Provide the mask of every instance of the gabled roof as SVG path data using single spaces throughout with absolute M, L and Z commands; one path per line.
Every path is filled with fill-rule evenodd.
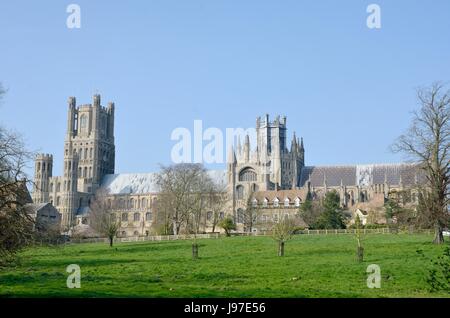
M 46 202 L 48 203 L 29 203 L 25 204 L 26 209 L 27 207 L 28 213 L 35 213 L 37 212 L 46 206 L 50 204 L 50 203 Z
M 294 200 L 298 197 L 299 199 L 303 201 L 306 199 L 307 193 L 307 189 L 295 189 L 291 190 L 282 190 L 274 191 L 276 190 L 266 191 L 258 191 L 254 193 L 254 197 L 260 201 L 264 200 L 265 197 L 268 201 L 273 201 L 276 197 L 279 198 L 294 198 Z

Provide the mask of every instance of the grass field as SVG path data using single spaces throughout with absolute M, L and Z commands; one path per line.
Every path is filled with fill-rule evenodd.
M 121 243 L 112 248 L 105 244 L 76 244 L 59 247 L 45 247 L 31 248 L 21 253 L 19 263 L 12 267 L 0 269 L 0 296 L 19 297 L 211 297 L 450 297 L 448 293 L 429 293 L 425 279 L 431 258 L 443 252 L 444 247 L 431 244 L 432 237 L 427 235 L 387 234 L 372 234 L 364 238 L 365 260 L 362 264 L 355 261 L 356 240 L 350 235 L 298 235 L 286 244 L 286 257 L 276 257 L 277 244 L 271 237 L 237 237 L 200 240 L 199 259 L 191 260 L 191 241 L 148 242 L 140 243 Z M 66 288 L 66 267 L 70 264 L 78 264 L 81 268 L 81 289 Z M 366 269 L 369 264 L 378 264 L 381 269 L 382 280 L 380 289 L 369 289 L 366 284 L 367 274 Z

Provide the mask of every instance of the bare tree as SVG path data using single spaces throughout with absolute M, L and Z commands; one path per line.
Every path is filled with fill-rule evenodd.
M 152 227 L 153 231 L 159 235 L 169 235 L 173 232 L 172 229 L 172 222 L 171 211 L 168 204 L 164 204 L 165 200 L 161 200 L 161 195 L 153 200 L 153 209 L 154 213 Z
M 109 239 L 109 244 L 112 248 L 114 239 L 117 235 L 121 225 L 120 222 L 120 217 L 115 216 L 114 212 L 118 207 L 116 201 L 109 198 L 107 190 L 103 189 L 98 189 L 91 201 L 90 207 L 89 218 L 89 222 L 91 227 L 99 234 L 105 236 Z
M 3 86 L 1 82 L 0 84 L 0 101 L 2 100 L 3 96 L 6 92 L 6 91 Z
M 248 191 L 245 210 L 243 212 L 243 217 L 244 231 L 247 232 L 251 233 L 253 229 L 257 224 L 258 219 L 261 212 L 260 208 L 255 204 L 253 203 L 254 197 L 254 192 L 252 191 Z
M 413 161 L 417 162 L 419 166 L 424 172 L 426 179 L 426 185 L 427 191 L 422 195 L 424 208 L 421 212 L 427 214 L 429 218 L 433 221 L 435 233 L 434 243 L 441 244 L 444 240 L 442 232 L 448 222 L 449 216 L 448 212 L 450 180 L 449 176 L 450 166 L 450 90 L 445 90 L 443 84 L 436 83 L 428 88 L 419 89 L 417 95 L 420 106 L 420 110 L 413 112 L 413 121 L 408 131 L 404 134 L 400 136 L 392 148 L 394 152 L 402 152 L 409 156 Z
M 277 221 L 274 221 L 272 228 L 272 235 L 274 239 L 278 242 L 278 256 L 284 256 L 285 243 L 292 238 L 293 233 L 295 228 L 295 222 L 291 218 L 284 216 L 284 217 L 279 213 Z
M 26 150 L 21 136 L 16 133 L 11 132 L 0 126 L 0 261 L 6 261 L 12 257 L 21 248 L 32 242 L 33 236 L 33 220 L 29 214 L 25 204 L 29 202 L 29 195 L 27 185 L 30 181 L 24 172 L 26 162 L 32 158 L 32 153 Z
M 191 189 L 190 194 L 188 197 L 188 206 L 186 209 L 192 218 L 192 231 L 194 234 L 194 240 L 192 246 L 192 255 L 194 259 L 198 258 L 198 251 L 197 234 L 199 233 L 201 225 L 205 231 L 206 223 L 206 217 L 207 211 L 211 208 L 210 203 L 211 192 L 215 190 L 215 184 L 214 182 L 207 173 L 206 170 L 202 169 L 191 182 Z M 187 220 L 190 220 L 189 216 Z
M 317 200 L 313 201 L 310 194 L 308 193 L 307 197 L 303 204 L 301 204 L 298 210 L 298 215 L 307 225 L 309 229 L 314 229 L 317 225 L 320 216 L 322 211 L 322 207 L 321 202 Z
M 214 183 L 202 165 L 198 164 L 187 164 L 183 163 L 165 167 L 161 166 L 161 171 L 157 177 L 157 183 L 160 189 L 158 202 L 158 213 L 163 213 L 157 220 L 167 223 L 170 219 L 172 222 L 172 230 L 174 235 L 178 235 L 181 230 L 194 234 L 194 239 L 192 247 L 192 252 L 193 258 L 198 258 L 198 252 L 197 235 L 206 225 L 206 213 L 210 207 L 210 196 L 215 188 Z
M 226 185 L 215 183 L 213 182 L 207 190 L 206 194 L 208 198 L 208 210 L 212 212 L 212 218 L 211 222 L 212 228 L 211 232 L 214 233 L 217 226 L 220 221 L 220 213 L 224 212 L 227 202 L 228 197 L 227 196 Z
M 162 166 L 161 171 L 157 176 L 157 183 L 159 187 L 158 211 L 164 215 L 166 220 L 171 220 L 173 234 L 176 235 L 180 233 L 181 228 L 189 223 L 189 219 L 197 199 L 194 194 L 198 192 L 198 180 L 205 173 L 205 169 L 200 164 L 187 164 L 183 163 L 169 166 Z M 156 219 L 161 222 L 161 217 Z

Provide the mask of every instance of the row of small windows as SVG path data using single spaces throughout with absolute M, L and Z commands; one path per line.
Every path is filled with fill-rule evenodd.
M 88 155 L 89 155 L 89 159 L 92 159 L 93 157 L 93 148 L 85 148 L 83 152 L 83 148 L 78 149 L 80 150 L 74 149 L 73 152 L 74 155 L 78 154 L 78 158 L 81 159 L 88 159 Z M 84 154 L 84 158 L 83 156 Z
M 124 222 L 128 222 L 129 220 L 129 213 L 125 212 L 121 213 L 121 221 Z M 141 214 L 137 212 L 132 214 L 133 218 L 133 222 L 137 222 L 141 221 Z M 149 212 L 145 213 L 145 221 L 152 221 L 153 216 L 152 212 Z M 207 220 L 210 221 L 212 220 L 214 215 L 212 211 L 208 211 L 206 215 L 207 216 Z M 218 216 L 220 220 L 224 218 L 224 212 L 219 212 Z M 115 219 L 116 215 L 113 213 L 111 218 Z
M 92 178 L 92 167 L 89 167 L 89 170 L 88 167 L 84 167 L 84 170 L 83 167 L 79 167 L 78 170 L 78 177 L 83 178 Z
M 273 213 L 272 218 L 268 215 L 261 215 L 257 217 L 257 220 L 262 222 L 265 223 L 266 223 L 272 220 L 272 221 L 277 222 L 279 221 L 280 217 L 285 219 L 286 220 L 292 217 L 287 213 L 283 214 L 285 215 L 274 214 Z M 245 215 L 243 210 L 242 209 L 238 209 L 237 214 L 237 223 L 244 223 L 244 221 Z
M 120 236 L 123 237 L 127 237 L 127 235 L 126 231 L 122 231 Z M 134 231 L 133 234 L 133 236 L 140 236 L 140 235 L 139 231 Z M 149 231 L 146 231 L 145 235 L 147 236 L 149 235 Z
M 128 222 L 129 220 L 129 214 L 125 212 L 121 214 L 121 221 L 124 222 Z M 136 213 L 133 214 L 133 221 L 135 222 L 139 222 L 141 219 L 141 214 L 136 212 Z M 152 221 L 152 212 L 148 212 L 146 213 L 145 214 L 145 221 L 150 222 L 148 221 Z M 115 219 L 115 214 L 112 214 L 113 219 Z
M 73 186 L 71 186 L 72 183 L 69 181 L 64 181 L 63 187 L 63 191 L 70 191 L 75 188 L 75 184 L 76 180 L 71 181 L 73 182 Z M 61 190 L 61 184 L 59 181 L 56 185 L 56 192 L 60 192 Z M 50 183 L 49 190 L 49 192 L 53 192 L 54 188 L 54 184 L 52 183 Z
M 212 211 L 208 211 L 206 215 L 206 217 L 208 221 L 212 221 L 213 219 L 214 213 Z M 224 218 L 224 212 L 219 212 L 218 216 L 220 220 Z
M 37 166 L 36 168 L 37 172 L 40 172 L 41 171 L 41 167 L 42 167 L 42 172 L 45 172 L 47 168 L 47 171 L 51 171 L 52 169 L 52 164 L 50 163 L 46 164 L 46 162 L 42 162 L 42 166 L 41 166 L 41 162 L 37 162 Z
M 150 207 L 150 205 L 156 203 L 156 198 L 153 199 L 153 203 L 151 199 L 144 198 L 140 199 L 136 199 L 132 198 L 128 200 L 126 200 L 121 198 L 115 203 L 117 204 L 116 208 L 121 209 L 137 209 L 141 208 L 141 209 Z M 111 208 L 113 207 L 114 201 L 110 199 L 108 201 L 108 207 Z

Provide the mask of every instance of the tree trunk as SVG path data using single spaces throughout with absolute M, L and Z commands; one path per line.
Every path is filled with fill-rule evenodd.
M 178 233 L 178 229 L 177 222 L 175 221 L 173 221 L 173 226 L 172 224 L 173 228 L 173 235 L 177 235 Z
M 357 261 L 359 262 L 363 262 L 363 260 L 364 248 L 362 246 L 358 246 L 357 249 Z
M 192 246 L 192 255 L 193 259 L 197 259 L 198 257 L 198 245 L 197 243 L 193 243 Z
M 278 256 L 284 256 L 284 250 L 285 242 L 283 241 L 279 241 L 278 252 Z
M 438 221 L 435 226 L 435 237 L 433 241 L 434 244 L 443 244 L 444 242 L 444 240 L 442 228 L 439 223 Z
M 109 243 L 110 247 L 113 247 L 113 237 L 109 237 Z

